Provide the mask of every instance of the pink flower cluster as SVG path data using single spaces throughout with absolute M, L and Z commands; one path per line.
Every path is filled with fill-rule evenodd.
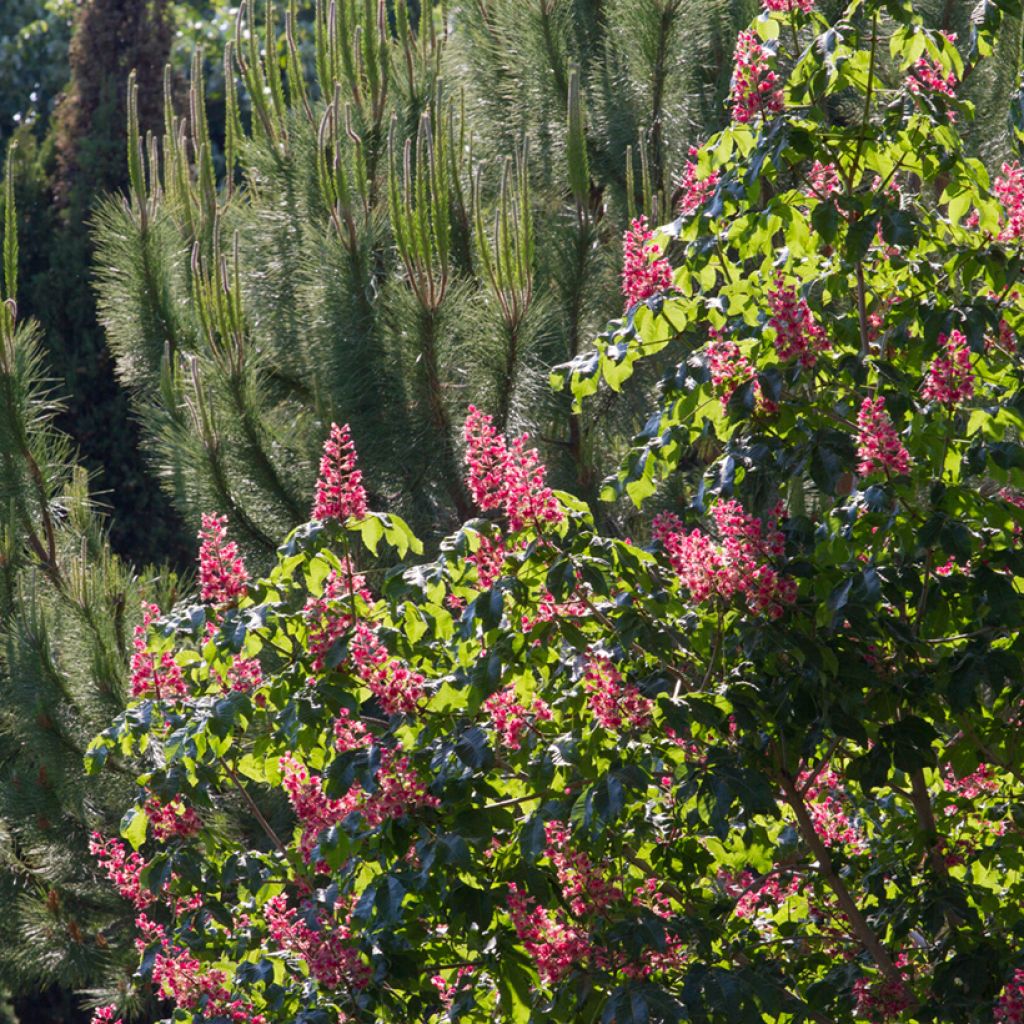
M 359 990 L 366 988 L 372 978 L 372 969 L 363 960 L 354 942 L 352 930 L 349 922 L 339 923 L 323 910 L 316 913 L 317 929 L 311 928 L 305 915 L 300 916 L 296 909 L 289 906 L 286 895 L 280 894 L 267 901 L 265 911 L 270 937 L 285 951 L 302 958 L 308 966 L 310 975 L 325 988 L 332 991 L 340 989 Z
M 798 10 L 804 13 L 810 13 L 814 8 L 815 0 L 763 0 L 764 4 L 764 9 L 769 12 L 780 13 L 789 13 Z
M 361 622 L 356 625 L 350 644 L 350 653 L 356 673 L 378 700 L 385 714 L 415 714 L 424 696 L 425 681 L 423 676 L 407 667 L 398 658 L 393 658 L 368 625 Z
M 752 613 L 778 619 L 785 605 L 795 601 L 797 593 L 796 581 L 782 576 L 769 562 L 783 555 L 783 536 L 774 517 L 765 521 L 746 513 L 737 501 L 731 499 L 717 503 L 712 514 L 720 540 L 717 545 L 711 536 L 698 529 L 685 532 L 676 516 L 664 513 L 654 520 L 654 537 L 661 543 L 676 574 L 695 602 L 700 603 L 716 596 L 726 600 L 742 595 Z
M 357 467 L 357 456 L 348 425 L 339 426 L 332 422 L 330 435 L 324 446 L 312 513 L 313 517 L 322 521 L 333 519 L 345 524 L 349 518 L 362 519 L 367 516 L 367 497 L 362 482 L 362 473 Z
M 623 234 L 623 255 L 622 290 L 625 297 L 625 308 L 628 309 L 660 292 L 668 290 L 673 284 L 671 264 L 661 256 L 660 245 L 651 241 L 654 233 L 648 226 L 646 216 L 642 215 L 632 220 L 630 229 Z
M 153 985 L 162 997 L 173 1000 L 181 1009 L 197 1010 L 202 1002 L 203 1014 L 228 1020 L 234 1024 L 267 1024 L 263 1014 L 255 1013 L 250 1005 L 241 1000 L 232 998 L 226 973 L 218 968 L 204 968 L 198 960 L 184 949 L 166 949 L 155 957 L 152 975 Z
M 109 1005 L 104 1007 L 100 1007 L 95 1010 L 91 1020 L 90 1024 L 123 1024 L 122 1018 L 115 1016 L 116 1012 L 114 1005 Z
M 353 598 L 359 598 L 370 604 L 372 596 L 366 587 L 364 576 L 355 572 L 349 559 L 345 558 L 341 572 L 332 569 L 324 580 L 321 595 L 307 599 L 303 614 L 308 625 L 306 648 L 310 656 L 312 670 L 317 674 L 326 669 L 326 657 L 333 646 L 354 624 L 353 610 Z
M 225 682 L 228 689 L 235 692 L 251 692 L 263 685 L 262 666 L 257 658 L 245 658 L 239 655 L 232 655 L 231 662 Z
M 135 627 L 133 634 L 133 652 L 130 664 L 130 690 L 133 698 L 154 696 L 157 700 L 187 696 L 188 689 L 179 666 L 170 651 L 157 655 L 148 650 L 147 632 L 150 626 L 160 615 L 160 609 L 154 604 L 142 603 L 143 622 Z
M 690 158 L 686 164 L 679 185 L 680 198 L 678 206 L 679 213 L 684 216 L 690 216 L 706 203 L 709 198 L 713 195 L 719 184 L 719 174 L 714 170 L 705 177 L 699 177 L 697 158 L 700 150 L 692 146 L 689 151 Z
M 154 795 L 143 806 L 149 821 L 149 830 L 152 838 L 158 842 L 165 842 L 170 838 L 186 839 L 198 832 L 201 826 L 201 821 L 193 808 L 185 806 L 181 800 L 176 799 L 164 804 Z
M 134 851 L 129 854 L 123 841 L 116 838 L 104 840 L 100 833 L 94 831 L 90 837 L 89 851 L 122 897 L 128 900 L 138 909 L 144 909 L 153 902 L 154 896 L 141 885 L 141 873 L 148 864 L 139 852 Z
M 996 1001 L 993 1016 L 994 1024 L 1024 1024 L 1024 969 L 1017 969 L 1011 980 L 1007 983 Z
M 1024 235 L 1024 168 L 1018 162 L 1003 163 L 1001 168 L 1002 176 L 994 178 L 993 191 L 1002 204 L 1006 213 L 1006 223 L 1000 234 L 1000 239 L 1006 241 L 1017 239 Z
M 198 536 L 201 543 L 199 553 L 199 577 L 202 601 L 214 605 L 231 604 L 245 593 L 250 578 L 235 542 L 227 540 L 227 516 L 202 515 L 202 528 Z
M 741 919 L 755 919 L 760 911 L 767 910 L 775 911 L 790 897 L 801 891 L 801 882 L 799 876 L 793 876 L 784 881 L 778 870 L 774 870 L 760 877 L 748 869 L 737 874 L 723 870 L 718 871 L 717 880 L 722 886 L 727 896 L 736 900 L 734 914 Z
M 823 164 L 816 159 L 809 174 L 809 194 L 823 200 L 842 190 L 837 166 L 832 163 Z
M 951 407 L 974 396 L 974 374 L 971 364 L 970 349 L 965 336 L 958 330 L 953 330 L 950 335 L 940 334 L 938 340 L 941 351 L 931 363 L 922 390 L 923 397 L 936 401 L 940 404 Z
M 370 794 L 357 785 L 339 799 L 329 797 L 323 792 L 321 776 L 311 773 L 294 756 L 286 755 L 279 760 L 284 788 L 302 829 L 298 850 L 309 863 L 321 832 L 332 826 L 340 824 L 352 813 L 359 813 L 370 827 L 374 828 L 389 820 L 396 820 L 417 809 L 438 807 L 440 800 L 428 793 L 426 787 L 413 771 L 409 758 L 402 755 L 399 747 L 382 750 L 380 762 L 375 778 L 377 789 Z
M 651 722 L 652 703 L 633 684 L 624 682 L 622 677 L 609 658 L 601 655 L 593 655 L 587 661 L 584 673 L 584 683 L 590 709 L 599 725 L 610 732 L 618 732 L 623 729 L 645 729 Z
M 890 471 L 897 474 L 908 473 L 911 463 L 910 455 L 900 440 L 885 406 L 884 399 L 880 396 L 874 399 L 865 398 L 858 413 L 858 471 L 863 477 L 880 470 Z
M 710 328 L 706 350 L 708 367 L 713 387 L 718 394 L 723 408 L 727 407 L 735 391 L 749 380 L 754 379 L 756 392 L 759 396 L 760 388 L 756 381 L 754 368 L 742 353 L 738 345 L 734 340 L 725 338 L 720 330 Z
M 526 449 L 527 435 L 519 435 L 510 446 L 494 427 L 492 417 L 470 405 L 464 427 L 469 487 L 474 500 L 481 511 L 499 510 L 504 513 L 513 532 L 518 531 L 528 524 L 557 524 L 563 521 L 564 513 L 552 491 L 545 484 L 545 470 L 535 449 Z
M 945 74 L 940 63 L 933 58 L 922 56 L 915 63 L 905 80 L 905 85 L 910 92 L 916 95 L 926 92 L 943 95 L 951 98 L 955 97 L 958 81 L 956 74 L 951 71 Z
M 525 704 L 518 699 L 514 684 L 511 684 L 487 698 L 482 705 L 485 712 L 490 716 L 491 724 L 504 747 L 515 752 L 521 748 L 523 734 L 530 726 L 529 715 L 539 721 L 548 721 L 552 718 L 549 706 L 540 697 L 534 697 L 529 705 Z
M 775 280 L 775 287 L 768 290 L 768 302 L 771 315 L 768 324 L 776 333 L 774 344 L 779 358 L 785 362 L 795 358 L 801 367 L 808 368 L 814 365 L 818 353 L 830 347 L 824 329 L 816 323 L 806 300 L 800 297 L 795 288 L 786 285 L 783 277 L 780 273 Z
M 858 854 L 866 852 L 867 845 L 863 830 L 850 819 L 850 799 L 844 788 L 841 776 L 831 768 L 827 768 L 812 778 L 810 773 L 803 773 L 798 781 L 803 788 L 803 795 L 816 832 L 827 847 L 843 846 L 849 853 Z
M 450 1008 L 457 994 L 465 989 L 473 987 L 472 980 L 476 969 L 470 965 L 463 965 L 457 968 L 451 981 L 447 982 L 442 975 L 438 974 L 431 977 L 430 981 L 437 991 L 440 1001 L 445 1008 Z
M 882 977 L 871 979 L 862 976 L 854 983 L 853 992 L 855 1003 L 854 1010 L 857 1020 L 875 1024 L 884 1024 L 899 1017 L 901 1013 L 911 1005 L 911 996 L 904 985 Z M 906 956 L 902 954 L 895 959 L 897 967 L 904 968 L 907 962 Z M 909 980 L 905 970 L 900 970 L 905 980 Z
M 335 746 L 338 751 L 344 753 L 366 748 L 371 745 L 373 738 L 362 722 L 352 716 L 347 708 L 342 708 L 334 724 Z
M 478 550 L 466 557 L 466 563 L 476 566 L 477 574 L 477 587 L 481 590 L 488 590 L 497 579 L 501 577 L 503 565 L 508 555 L 506 547 L 501 539 L 493 540 L 480 534 Z
M 574 915 L 581 917 L 592 911 L 600 911 L 623 899 L 623 892 L 611 879 L 615 871 L 609 864 L 595 866 L 585 852 L 573 850 L 569 831 L 564 822 L 550 821 L 545 824 L 545 855 L 555 867 L 563 897 Z
M 565 913 L 560 910 L 552 912 L 541 907 L 514 883 L 509 885 L 507 904 L 512 923 L 525 951 L 534 963 L 543 985 L 555 984 L 587 960 L 594 951 L 586 930 L 569 922 Z
M 777 74 L 767 65 L 767 55 L 756 32 L 747 29 L 739 34 L 734 55 L 734 68 L 731 91 L 732 115 L 734 120 L 740 123 L 749 123 L 759 115 L 766 116 L 781 112 L 784 105 L 783 91 L 779 88 Z

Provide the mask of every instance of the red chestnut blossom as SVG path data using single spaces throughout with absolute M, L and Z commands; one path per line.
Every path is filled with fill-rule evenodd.
M 679 186 L 681 196 L 678 206 L 678 212 L 685 217 L 691 215 L 704 205 L 717 189 L 719 182 L 718 172 L 713 171 L 703 178 L 699 177 L 697 159 L 700 151 L 695 147 L 690 147 L 689 154 L 691 159 L 687 161 Z
M 950 335 L 940 334 L 938 340 L 941 351 L 931 363 L 922 390 L 923 397 L 934 400 L 948 407 L 972 398 L 974 394 L 974 375 L 971 363 L 970 350 L 965 336 L 958 330 L 953 330 Z
M 147 863 L 140 853 L 134 851 L 129 854 L 123 841 L 116 838 L 104 840 L 100 833 L 94 831 L 90 837 L 89 850 L 122 897 L 130 901 L 138 909 L 144 909 L 154 901 L 154 895 L 141 885 L 141 874 Z
M 644 729 L 651 721 L 652 704 L 633 684 L 624 683 L 619 672 L 607 657 L 596 655 L 588 659 L 584 674 L 584 683 L 591 711 L 600 726 L 608 731 L 617 732 L 623 729 Z
M 957 75 L 953 72 L 945 73 L 940 62 L 927 56 L 922 56 L 915 63 L 905 80 L 905 85 L 910 92 L 916 95 L 926 92 L 944 95 L 951 98 L 955 96 L 958 83 Z
M 783 606 L 796 600 L 796 582 L 783 576 L 768 563 L 783 553 L 783 537 L 774 518 L 764 521 L 745 512 L 736 500 L 719 501 L 712 513 L 720 539 L 719 544 L 698 528 L 686 533 L 676 517 L 669 515 L 655 517 L 654 534 L 664 548 L 672 567 L 695 602 L 700 603 L 715 595 L 728 600 L 743 595 L 751 612 L 777 618 L 782 614 Z
M 854 983 L 853 990 L 855 1001 L 854 1011 L 858 1021 L 863 1021 L 869 1024 L 884 1024 L 899 1017 L 903 1011 L 911 1005 L 911 995 L 903 984 L 881 977 L 873 979 L 861 977 Z M 910 979 L 906 970 L 907 958 L 902 953 L 895 961 L 905 981 Z
M 323 909 L 314 914 L 318 928 L 308 925 L 309 914 L 300 915 L 297 910 L 288 906 L 287 896 L 280 894 L 267 901 L 265 910 L 270 937 L 282 949 L 305 960 L 311 976 L 328 990 L 349 989 L 357 991 L 366 988 L 372 977 L 372 968 L 364 962 L 358 949 L 355 945 L 350 924 L 337 922 Z
M 513 751 L 521 749 L 522 737 L 529 726 L 529 715 L 533 716 L 540 721 L 551 720 L 551 712 L 549 706 L 541 699 L 535 696 L 529 705 L 522 703 L 517 697 L 514 683 L 493 694 L 484 701 L 483 708 L 490 717 L 492 726 L 505 747 Z
M 774 344 L 780 359 L 784 362 L 795 358 L 802 367 L 808 368 L 814 365 L 818 353 L 830 347 L 823 328 L 815 322 L 808 303 L 799 296 L 795 288 L 786 285 L 783 277 L 780 273 L 775 280 L 775 287 L 768 290 L 768 304 L 772 315 L 767 324 L 776 332 Z
M 623 238 L 623 252 L 622 291 L 626 298 L 625 306 L 627 310 L 638 303 L 672 287 L 672 268 L 668 261 L 661 257 L 660 245 L 651 241 L 654 232 L 648 227 L 646 216 L 642 215 L 632 221 L 630 229 L 625 232 Z
M 573 850 L 569 831 L 564 822 L 550 821 L 545 824 L 545 855 L 555 867 L 564 900 L 577 917 L 581 917 L 591 910 L 601 910 L 624 898 L 622 890 L 611 880 L 616 870 L 606 863 L 596 867 L 585 852 Z
M 231 691 L 249 693 L 263 685 L 262 665 L 257 658 L 245 658 L 239 655 L 232 655 L 231 662 L 225 681 L 227 686 Z
M 444 1007 L 450 1008 L 456 995 L 462 990 L 473 987 L 472 979 L 475 973 L 475 968 L 469 965 L 463 965 L 457 969 L 451 982 L 446 981 L 442 975 L 438 974 L 431 977 L 431 984 L 437 989 L 439 998 Z
M 816 159 L 809 174 L 809 195 L 823 200 L 842 190 L 837 166 L 832 163 L 823 164 Z
M 115 1016 L 115 1008 L 113 1004 L 108 1006 L 97 1008 L 94 1012 L 91 1020 L 91 1024 L 123 1024 L 122 1018 Z
M 353 717 L 347 708 L 342 708 L 334 724 L 335 746 L 338 751 L 343 753 L 366 748 L 371 745 L 373 738 L 361 721 Z
M 548 911 L 538 906 L 534 900 L 521 891 L 515 883 L 509 884 L 508 909 L 513 925 L 526 953 L 533 961 L 543 985 L 555 984 L 591 956 L 593 948 L 586 930 L 569 923 L 563 911 Z
M 367 514 L 367 497 L 362 482 L 362 473 L 357 467 L 357 456 L 348 425 L 339 426 L 332 422 L 330 436 L 324 446 L 312 515 L 322 521 L 333 519 L 343 523 L 351 517 L 362 520 Z
M 994 1024 L 1024 1024 L 1024 969 L 1017 969 L 1012 978 L 1005 986 L 996 1002 L 993 1015 Z
M 865 398 L 858 413 L 858 471 L 863 477 L 880 470 L 886 470 L 898 474 L 907 474 L 911 464 L 909 453 L 900 440 L 885 406 L 884 399 L 880 396 L 874 399 Z
M 149 627 L 160 615 L 160 609 L 154 604 L 143 603 L 142 607 L 143 621 L 133 631 L 133 652 L 130 664 L 130 687 L 132 697 L 153 697 L 159 700 L 187 696 L 188 688 L 181 671 L 170 652 L 155 654 L 148 650 L 147 634 Z
M 789 13 L 798 10 L 804 13 L 810 13 L 814 8 L 815 0 L 763 0 L 765 10 L 769 12 L 780 13 Z
M 386 714 L 415 714 L 423 698 L 425 682 L 423 676 L 407 667 L 398 659 L 392 657 L 370 628 L 364 623 L 358 623 L 350 643 L 350 654 L 357 674 L 379 701 Z
M 476 566 L 477 574 L 477 587 L 481 590 L 489 589 L 501 575 L 503 566 L 508 554 L 507 548 L 501 539 L 492 540 L 486 536 L 480 534 L 478 551 L 466 556 L 466 563 Z
M 494 427 L 492 417 L 471 406 L 464 427 L 469 487 L 474 500 L 481 511 L 500 510 L 506 515 L 511 531 L 516 532 L 528 524 L 556 524 L 563 521 L 564 513 L 553 493 L 545 484 L 545 470 L 538 457 L 536 449 L 526 449 L 527 435 L 519 435 L 510 446 Z
M 755 394 L 759 396 L 760 389 L 755 377 L 755 370 L 741 351 L 737 343 L 731 339 L 724 338 L 721 331 L 711 328 L 709 332 L 709 340 L 706 347 L 707 361 L 713 387 L 718 394 L 723 408 L 727 407 L 735 391 L 749 380 L 754 380 Z
M 765 116 L 781 112 L 784 106 L 783 91 L 779 88 L 777 74 L 767 65 L 767 54 L 756 32 L 747 29 L 739 34 L 734 55 L 734 68 L 731 91 L 732 113 L 734 120 L 740 123 L 747 123 L 755 119 L 758 115 Z
M 202 528 L 198 536 L 201 543 L 199 554 L 199 576 L 202 601 L 214 605 L 230 604 L 244 594 L 250 578 L 235 542 L 227 540 L 227 517 L 203 513 Z
M 803 773 L 799 780 L 816 833 L 827 847 L 844 846 L 850 853 L 857 854 L 865 852 L 867 848 L 866 840 L 862 830 L 850 817 L 850 799 L 844 787 L 842 777 L 831 768 L 826 768 L 813 777 L 808 773 Z
M 148 818 L 150 834 L 158 842 L 164 842 L 171 838 L 185 839 L 195 834 L 201 827 L 200 819 L 193 808 L 187 807 L 178 798 L 165 804 L 154 796 L 145 803 L 144 808 Z
M 308 625 L 307 649 L 310 655 L 312 672 L 319 673 L 326 669 L 326 657 L 334 645 L 354 624 L 354 602 L 357 597 L 366 603 L 372 602 L 372 596 L 366 587 L 364 576 L 355 572 L 347 556 L 343 563 L 341 572 L 332 569 L 324 580 L 320 596 L 308 598 L 303 613 Z
M 366 796 L 358 810 L 371 827 L 375 827 L 389 820 L 395 820 L 422 808 L 437 808 L 440 804 L 440 799 L 429 794 L 425 785 L 412 769 L 410 760 L 397 748 L 382 750 L 380 766 L 376 775 L 377 791 Z
M 1024 235 L 1024 169 L 1018 162 L 1010 163 L 1004 162 L 1001 167 L 1002 176 L 994 178 L 993 191 L 1002 204 L 1006 214 L 1006 223 L 1000 234 L 1000 239 L 1006 241 L 1017 239 Z

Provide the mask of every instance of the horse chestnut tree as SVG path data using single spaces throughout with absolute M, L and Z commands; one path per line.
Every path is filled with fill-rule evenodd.
M 956 125 L 972 113 L 958 89 L 986 54 L 1010 1 L 980 3 L 970 41 L 924 30 L 906 0 L 856 0 L 832 23 L 808 0 L 773 0 L 738 42 L 731 125 L 692 154 L 677 221 L 653 232 L 639 219 L 626 237 L 629 308 L 592 350 L 554 375 L 581 403 L 600 388 L 622 389 L 643 359 L 662 372 L 649 419 L 607 496 L 631 498 L 648 522 L 633 539 L 600 535 L 585 504 L 551 489 L 527 439 L 501 437 L 484 411 L 470 409 L 465 426 L 466 481 L 479 512 L 428 562 L 399 518 L 368 510 L 350 437 L 339 427 L 328 438 L 311 522 L 288 537 L 270 574 L 253 580 L 216 515 L 204 521 L 200 603 L 163 614 L 149 607 L 135 639 L 131 707 L 89 750 L 92 770 L 115 758 L 143 764 L 139 796 L 116 839 L 96 834 L 95 851 L 123 895 L 138 907 L 139 983 L 167 999 L 168 1020 L 259 1024 L 412 1021 L 791 1022 L 1024 1021 L 1024 555 L 1024 391 L 1022 387 L 1024 168 L 1007 162 L 994 177 L 962 148 Z M 386 572 L 377 554 L 383 543 L 407 561 Z

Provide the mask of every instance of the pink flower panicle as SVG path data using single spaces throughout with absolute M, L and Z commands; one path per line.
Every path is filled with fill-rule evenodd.
M 502 511 L 506 516 L 511 530 L 516 533 L 528 524 L 557 524 L 563 521 L 564 513 L 552 491 L 545 485 L 545 470 L 535 449 L 526 449 L 527 435 L 519 435 L 510 446 L 494 426 L 492 417 L 470 405 L 464 428 L 469 488 L 480 511 Z
M 885 408 L 884 398 L 880 396 L 874 399 L 865 398 L 858 413 L 858 471 L 863 477 L 877 471 L 884 470 L 900 475 L 908 473 L 911 463 L 910 455 L 900 440 L 890 417 Z
M 734 68 L 731 91 L 732 115 L 735 122 L 748 123 L 760 115 L 765 117 L 782 111 L 784 104 L 783 91 L 779 88 L 777 74 L 767 65 L 767 54 L 756 32 L 747 29 L 739 34 L 734 55 Z
M 317 928 L 310 927 L 306 918 L 288 905 L 287 896 L 280 894 L 270 899 L 265 906 L 268 929 L 271 939 L 284 950 L 301 958 L 308 966 L 310 975 L 327 990 L 362 990 L 368 986 L 372 977 L 372 968 L 363 961 L 348 922 L 340 923 L 322 909 L 316 916 Z
M 837 167 L 832 163 L 823 164 L 816 159 L 809 174 L 809 195 L 823 200 L 841 191 L 841 184 Z
M 922 390 L 923 397 L 934 400 L 943 405 L 951 407 L 974 396 L 974 375 L 971 363 L 970 349 L 965 336 L 958 330 L 953 330 L 950 335 L 940 334 L 938 339 L 941 352 L 931 362 Z
M 543 985 L 555 984 L 586 961 L 594 951 L 586 930 L 570 923 L 564 911 L 549 911 L 539 906 L 513 883 L 509 885 L 507 902 L 510 918 L 526 953 L 533 961 Z
M 350 654 L 357 674 L 375 696 L 386 714 L 415 714 L 425 693 L 425 680 L 422 675 L 410 669 L 397 658 L 393 658 L 368 625 L 359 622 L 350 642 Z
M 1012 978 L 1005 986 L 995 1004 L 993 1018 L 994 1024 L 1024 1024 L 1024 969 L 1017 969 Z
M 850 854 L 866 853 L 867 845 L 862 829 L 850 818 L 850 800 L 839 774 L 830 768 L 826 768 L 812 778 L 809 772 L 802 773 L 799 780 L 816 833 L 827 847 L 844 847 Z
M 130 664 L 130 687 L 132 698 L 153 697 L 158 700 L 185 697 L 189 691 L 180 669 L 171 653 L 166 651 L 158 655 L 148 651 L 147 635 L 150 625 L 160 617 L 160 608 L 154 604 L 142 603 L 143 620 L 133 631 L 133 652 Z
M 308 626 L 307 648 L 313 673 L 325 672 L 327 655 L 335 644 L 354 624 L 353 601 L 359 599 L 368 604 L 372 602 L 372 596 L 366 586 L 365 577 L 355 572 L 347 557 L 340 572 L 332 569 L 324 580 L 321 595 L 308 598 L 303 613 Z
M 230 691 L 248 693 L 263 686 L 262 666 L 257 658 L 245 658 L 239 655 L 232 655 L 231 664 L 227 673 L 226 684 Z
M 737 501 L 730 499 L 717 503 L 712 514 L 719 537 L 719 543 L 699 528 L 685 532 L 676 516 L 669 514 L 656 517 L 654 524 L 654 537 L 660 541 L 676 574 L 694 602 L 701 603 L 716 596 L 728 601 L 742 595 L 751 612 L 775 619 L 781 615 L 784 606 L 796 600 L 797 590 L 795 581 L 783 575 L 770 564 L 784 553 L 784 539 L 774 516 L 764 521 L 745 512 Z
M 481 590 L 488 590 L 501 576 L 504 563 L 509 554 L 502 539 L 493 540 L 481 534 L 477 551 L 466 557 L 466 563 L 476 566 L 477 574 L 477 588 Z
M 927 56 L 921 56 L 915 63 L 905 80 L 905 84 L 908 90 L 915 95 L 919 95 L 923 92 L 942 95 L 951 98 L 955 98 L 958 80 L 954 72 L 945 73 L 940 62 Z
M 539 721 L 549 721 L 552 716 L 549 706 L 540 697 L 534 697 L 528 705 L 518 699 L 513 683 L 487 698 L 483 704 L 483 709 L 490 717 L 492 726 L 504 747 L 515 752 L 521 748 L 523 735 L 530 726 L 530 716 Z
M 357 467 L 357 456 L 348 425 L 339 426 L 332 422 L 330 435 L 324 446 L 312 513 L 313 517 L 322 521 L 334 519 L 344 524 L 349 518 L 362 519 L 367 516 L 367 497 L 362 482 L 362 473 Z
M 679 213 L 684 216 L 690 216 L 703 206 L 714 193 L 720 181 L 718 172 L 712 171 L 704 178 L 699 177 L 697 158 L 700 150 L 692 146 L 689 151 L 690 158 L 686 164 L 679 185 L 680 198 L 678 208 Z
M 563 897 L 574 915 L 581 917 L 593 910 L 602 910 L 623 899 L 623 892 L 611 879 L 616 872 L 609 864 L 595 865 L 585 852 L 573 850 L 569 831 L 564 822 L 550 821 L 545 824 L 545 855 L 555 867 Z
M 790 13 L 798 10 L 804 13 L 810 13 L 814 10 L 815 0 L 763 0 L 765 10 L 774 13 Z
M 610 732 L 618 732 L 624 729 L 644 729 L 651 723 L 652 703 L 632 684 L 624 682 L 619 672 L 607 657 L 595 654 L 588 659 L 584 673 L 584 686 L 588 696 L 588 704 L 595 719 L 601 727 Z
M 143 887 L 141 881 L 141 873 L 147 865 L 146 860 L 136 851 L 129 853 L 123 841 L 116 838 L 104 839 L 100 833 L 95 832 L 90 836 L 89 851 L 122 897 L 131 902 L 137 909 L 141 910 L 149 906 L 154 900 L 153 894 Z
M 347 708 L 342 708 L 334 724 L 333 729 L 335 737 L 335 748 L 342 753 L 368 748 L 372 744 L 373 738 L 362 722 L 352 716 Z
M 814 365 L 818 353 L 830 347 L 824 329 L 816 323 L 806 300 L 800 297 L 795 288 L 786 285 L 781 274 L 775 278 L 775 287 L 768 291 L 769 308 L 772 314 L 768 324 L 776 333 L 774 344 L 779 357 L 784 362 L 795 358 L 801 367 L 809 368 Z
M 726 408 L 736 390 L 750 380 L 754 380 L 755 395 L 760 398 L 760 388 L 757 381 L 754 368 L 742 353 L 738 345 L 734 340 L 724 338 L 722 332 L 713 328 L 709 332 L 709 340 L 706 347 L 707 362 L 713 388 L 719 395 L 722 407 Z
M 359 813 L 369 827 L 375 828 L 387 821 L 398 819 L 419 809 L 439 807 L 439 799 L 428 793 L 426 786 L 413 770 L 409 758 L 401 753 L 400 748 L 388 748 L 381 752 L 380 765 L 375 776 L 376 790 L 369 794 L 358 785 L 354 786 L 341 798 L 331 798 L 324 793 L 320 776 L 312 773 L 293 756 L 285 755 L 279 762 L 283 777 L 283 786 L 301 827 L 299 850 L 307 864 L 311 859 L 321 831 L 340 824 L 353 813 Z
M 856 1019 L 871 1024 L 885 1024 L 898 1018 L 911 1004 L 911 996 L 905 985 L 882 977 L 871 979 L 862 976 L 854 983 L 853 990 Z M 896 966 L 900 968 L 904 981 L 910 981 L 906 969 L 907 957 L 902 954 L 895 958 Z
M 993 184 L 993 192 L 1003 205 L 1006 216 L 1006 222 L 1000 234 L 1000 240 L 1007 241 L 1017 239 L 1024 235 L 1024 168 L 1018 162 L 1003 163 L 1001 168 L 1002 176 L 996 177 Z
M 183 1010 L 194 1011 L 202 1007 L 203 1016 L 225 1019 L 233 1024 L 266 1024 L 265 1015 L 255 1012 L 252 1006 L 244 1001 L 232 998 L 228 977 L 224 971 L 216 968 L 204 968 L 199 961 L 186 950 L 166 947 L 155 957 L 152 974 L 153 985 L 160 997 L 172 1000 Z
M 475 973 L 475 968 L 470 965 L 462 965 L 455 972 L 451 981 L 446 981 L 443 975 L 437 974 L 432 976 L 430 980 L 432 985 L 437 989 L 439 999 L 446 1009 L 450 1009 L 457 994 L 461 991 L 473 987 L 472 979 Z
M 627 310 L 638 303 L 672 287 L 672 267 L 666 259 L 662 258 L 660 246 L 651 241 L 654 233 L 648 226 L 646 216 L 642 215 L 632 220 L 630 229 L 623 234 L 623 257 L 622 290 L 626 300 L 625 306 Z
M 163 843 L 170 839 L 186 839 L 196 834 L 201 826 L 201 821 L 193 808 L 185 806 L 181 800 L 175 799 L 165 804 L 153 795 L 143 806 L 149 821 L 149 831 L 155 841 Z
M 239 554 L 236 542 L 227 540 L 227 516 L 202 515 L 202 528 L 198 536 L 201 543 L 199 553 L 199 575 L 202 601 L 214 605 L 232 604 L 246 592 L 249 576 L 242 558 Z
M 91 1020 L 91 1024 L 123 1024 L 122 1018 L 116 1016 L 116 1009 L 114 1005 L 110 1005 L 97 1008 L 94 1012 Z

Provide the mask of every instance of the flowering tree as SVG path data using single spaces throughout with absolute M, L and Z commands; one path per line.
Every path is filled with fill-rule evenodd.
M 622 388 L 642 359 L 673 357 L 632 457 L 607 492 L 661 505 L 644 539 L 601 537 L 585 504 L 550 487 L 526 438 L 506 439 L 477 408 L 464 421 L 466 488 L 480 514 L 446 541 L 437 560 L 385 572 L 377 567 L 382 542 L 404 559 L 419 546 L 399 517 L 370 511 L 348 432 L 335 427 L 326 443 L 311 523 L 291 533 L 267 577 L 252 580 L 216 516 L 204 521 L 200 604 L 147 618 L 135 637 L 131 708 L 90 748 L 92 770 L 127 756 L 148 762 L 119 838 L 94 837 L 95 854 L 138 913 L 139 975 L 183 1022 L 490 1021 L 1021 1021 L 1024 1017 L 1024 791 L 1020 739 L 1024 711 L 1020 531 L 1024 521 L 1021 379 L 1023 171 L 1008 164 L 995 179 L 962 152 L 954 124 L 971 113 L 956 91 L 988 49 L 1009 2 L 981 4 L 970 48 L 922 29 L 903 0 L 857 0 L 831 25 L 805 0 L 773 0 L 738 45 L 731 125 L 692 155 L 680 219 L 655 233 L 639 221 L 627 237 L 626 316 L 560 376 L 582 401 L 601 387 Z M 659 493 L 666 482 L 685 497 L 671 510 Z

